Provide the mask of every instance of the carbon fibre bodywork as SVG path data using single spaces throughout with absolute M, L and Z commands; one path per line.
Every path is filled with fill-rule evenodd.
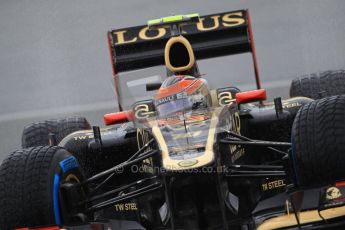
M 197 171 L 192 172 L 165 174 L 162 180 L 169 180 L 170 192 L 174 191 L 174 220 L 176 228 L 202 228 L 209 229 L 217 228 L 221 229 L 223 225 L 219 203 L 219 196 L 223 197 L 225 214 L 229 220 L 229 225 L 238 227 L 255 225 L 254 220 L 248 217 L 260 201 L 273 196 L 286 190 L 287 181 L 285 176 L 275 176 L 263 178 L 234 178 L 222 182 L 214 179 L 218 177 L 216 171 Z M 142 146 L 138 131 L 131 122 L 109 128 L 101 129 L 102 148 L 99 149 L 92 130 L 81 131 L 70 134 L 58 144 L 67 149 L 77 157 L 85 170 L 88 176 L 101 172 L 125 161 Z M 277 116 L 275 107 L 271 104 L 264 105 L 248 104 L 240 106 L 241 134 L 254 139 L 258 136 L 274 141 L 288 141 L 290 137 L 290 131 L 293 120 L 300 106 L 312 100 L 300 97 L 283 101 L 283 111 Z M 142 197 L 115 204 L 98 212 L 99 217 L 113 219 L 137 221 L 149 229 L 157 229 L 164 228 L 171 212 L 166 203 L 166 194 L 161 191 L 156 191 Z M 157 156 L 148 161 L 139 162 L 128 169 L 119 170 L 115 178 L 101 189 L 104 191 L 108 191 L 121 185 L 162 173 L 151 167 L 161 165 Z M 254 149 L 249 146 L 244 150 L 238 149 L 233 152 L 229 159 L 218 158 L 224 164 L 229 161 L 235 164 L 248 164 L 257 165 L 265 162 L 279 160 L 279 157 L 275 157 L 264 148 Z M 220 156 L 227 156 L 228 148 L 218 142 L 227 136 L 225 132 L 217 134 L 217 142 L 215 146 Z M 233 194 L 219 194 L 218 183 L 229 188 L 223 189 Z M 269 188 L 262 187 L 270 182 L 274 182 Z M 210 170 L 218 170 L 213 165 Z M 156 142 L 152 147 L 157 148 Z

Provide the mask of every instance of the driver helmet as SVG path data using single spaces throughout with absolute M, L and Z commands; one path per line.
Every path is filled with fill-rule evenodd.
M 211 103 L 211 100 L 208 85 L 206 80 L 201 78 L 196 78 L 192 76 L 186 75 L 175 75 L 169 77 L 163 82 L 161 87 L 158 91 L 155 97 L 155 105 L 160 117 L 168 116 L 174 114 L 182 112 L 184 113 L 190 111 L 208 108 Z

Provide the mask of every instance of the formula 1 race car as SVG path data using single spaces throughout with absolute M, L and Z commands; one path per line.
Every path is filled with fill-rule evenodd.
M 79 117 L 38 122 L 25 127 L 22 140 L 23 149 L 13 152 L 3 162 L 0 168 L 0 230 L 17 228 L 49 226 L 77 228 L 88 223 L 109 226 L 110 220 L 117 222 L 116 229 L 309 229 L 338 227 L 345 224 L 345 170 L 345 74 L 344 70 L 323 72 L 319 75 L 306 76 L 293 81 L 290 92 L 291 98 L 286 100 L 277 97 L 272 103 L 264 103 L 266 91 L 261 88 L 248 9 L 200 17 L 196 14 L 173 16 L 149 21 L 148 25 L 109 31 L 108 36 L 111 57 L 120 112 L 105 114 L 104 119 L 107 128 L 91 127 L 85 118 Z M 257 90 L 243 91 L 233 86 L 217 85 L 217 76 L 212 76 L 210 83 L 200 74 L 197 60 L 236 54 L 248 53 L 252 55 Z M 270 205 L 264 202 L 280 196 L 280 201 Z

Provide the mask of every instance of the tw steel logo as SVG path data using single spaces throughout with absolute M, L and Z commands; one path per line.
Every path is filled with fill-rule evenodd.
M 212 15 L 201 17 L 199 22 L 195 24 L 182 26 L 183 33 L 189 33 L 189 31 L 202 32 L 215 30 L 221 27 L 234 27 L 242 25 L 246 23 L 245 15 L 245 11 L 239 11 L 237 12 L 232 12 L 216 15 Z M 135 28 L 131 28 L 131 31 L 125 30 L 112 31 L 113 36 L 115 45 L 119 45 L 132 43 L 137 42 L 141 40 L 144 41 L 157 39 L 166 36 L 168 30 L 167 28 L 149 29 L 146 27 Z

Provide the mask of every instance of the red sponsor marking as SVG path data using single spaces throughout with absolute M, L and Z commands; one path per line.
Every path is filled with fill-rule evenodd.
M 201 86 L 202 82 L 202 80 L 182 80 L 166 88 L 160 88 L 157 93 L 155 98 L 156 100 L 169 96 L 173 95 L 184 90 L 186 90 L 186 91 L 189 95 L 193 93 Z
M 341 187 L 345 186 L 345 181 L 339 181 L 341 182 L 336 182 L 335 186 L 336 184 L 336 187 Z

